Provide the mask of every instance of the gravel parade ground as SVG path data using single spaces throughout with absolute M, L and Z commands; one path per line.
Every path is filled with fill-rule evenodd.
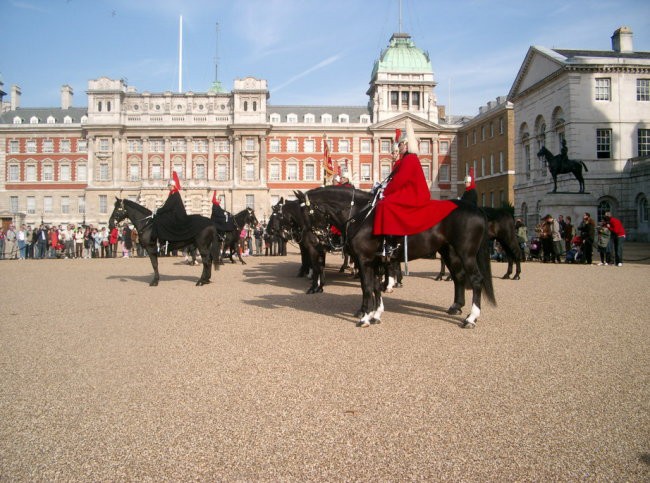
M 626 262 L 622 268 L 525 262 L 521 281 L 501 280 L 506 264 L 492 263 L 497 307 L 485 304 L 475 330 L 460 329 L 463 316 L 448 316 L 445 311 L 453 299 L 452 283 L 432 281 L 439 269 L 439 260 L 412 261 L 403 287 L 384 297 L 386 310 L 381 324 L 361 330 L 352 314 L 361 306 L 360 284 L 348 274 L 337 274 L 340 256 L 329 256 L 325 293 L 307 296 L 308 280 L 296 278 L 299 260 L 295 246 L 286 257 L 248 257 L 246 266 L 227 264 L 212 275 L 212 285 L 195 287 L 201 269 L 184 264 L 181 257 L 160 259 L 161 285 L 148 287 L 153 273 L 148 259 L 0 261 L 3 317 L 0 326 L 0 481 L 132 481 L 136 480 L 281 481 L 650 481 L 650 319 L 648 305 L 650 264 Z

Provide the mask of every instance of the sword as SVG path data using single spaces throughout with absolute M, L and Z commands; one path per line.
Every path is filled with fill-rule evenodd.
M 408 235 L 404 235 L 404 255 L 405 271 L 405 275 L 408 276 L 409 275 L 408 264 Z

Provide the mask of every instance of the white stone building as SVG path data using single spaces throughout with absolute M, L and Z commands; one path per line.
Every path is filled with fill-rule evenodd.
M 546 213 L 571 215 L 575 224 L 581 220 L 583 212 L 588 211 L 599 221 L 604 212 L 610 210 L 623 221 L 630 240 L 648 240 L 650 236 L 648 213 L 648 198 L 650 194 L 650 52 L 636 52 L 633 47 L 633 34 L 629 28 L 621 27 L 612 35 L 612 51 L 594 51 L 530 47 L 509 93 L 509 100 L 514 103 L 516 143 L 515 148 L 516 162 L 515 205 L 517 214 L 523 217 L 530 230 Z M 558 193 L 552 193 L 553 181 L 543 160 L 536 157 L 542 145 L 555 154 L 560 153 L 562 139 L 566 139 L 569 159 L 584 161 L 588 169 L 585 174 L 586 194 L 578 194 L 578 181 L 570 174 L 558 175 Z

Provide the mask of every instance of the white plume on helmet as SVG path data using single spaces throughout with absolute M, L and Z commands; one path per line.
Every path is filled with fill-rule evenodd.
M 410 118 L 406 118 L 406 140 L 408 143 L 408 152 L 414 154 L 419 154 L 418 149 L 418 143 L 413 128 Z

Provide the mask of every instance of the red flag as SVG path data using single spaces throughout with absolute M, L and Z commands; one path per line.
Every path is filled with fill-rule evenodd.
M 327 174 L 332 175 L 335 173 L 333 165 L 332 160 L 329 153 L 329 148 L 328 143 L 326 138 L 324 138 L 323 141 L 324 146 L 325 168 Z

